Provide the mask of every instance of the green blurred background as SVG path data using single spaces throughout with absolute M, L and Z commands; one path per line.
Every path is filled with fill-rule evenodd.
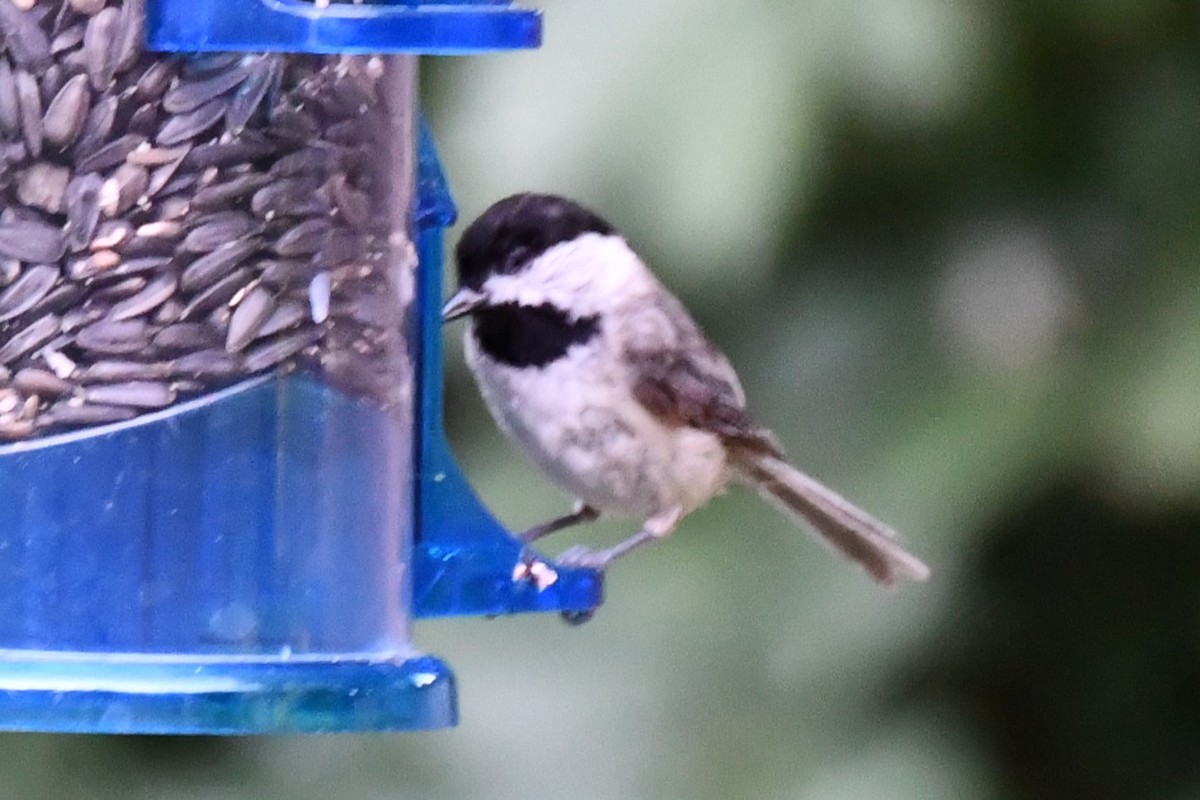
M 535 53 L 423 61 L 425 100 L 465 220 L 502 195 L 527 188 L 563 192 L 596 207 L 620 227 L 738 366 L 757 417 L 775 429 L 796 461 L 897 527 L 935 570 L 930 584 L 881 591 L 748 494 L 735 492 L 690 517 L 674 537 L 613 570 L 607 604 L 590 624 L 572 629 L 551 616 L 421 623 L 417 643 L 447 659 L 459 677 L 462 725 L 431 734 L 263 739 L 0 737 L 0 797 L 193 798 L 963 798 L 1200 798 L 1200 192 L 1200 14 L 1190 2 L 1107 0 L 1089 3 L 944 0 L 773 1 L 557 0 L 546 3 L 546 45 Z M 515 529 L 564 511 L 569 501 L 524 463 L 492 427 L 465 372 L 455 329 L 448 340 L 448 428 L 466 470 L 486 501 Z M 629 532 L 607 523 L 560 541 L 600 544 Z

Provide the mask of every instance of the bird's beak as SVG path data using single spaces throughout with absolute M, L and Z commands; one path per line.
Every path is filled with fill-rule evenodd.
M 442 310 L 443 323 L 451 321 L 468 314 L 484 302 L 484 295 L 473 289 L 462 287 L 446 303 Z

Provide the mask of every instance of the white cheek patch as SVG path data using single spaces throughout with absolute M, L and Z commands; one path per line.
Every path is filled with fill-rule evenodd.
M 616 236 L 590 233 L 548 249 L 517 274 L 489 276 L 482 289 L 493 303 L 514 303 L 527 306 L 535 306 L 548 303 L 569 311 L 576 317 L 596 315 L 620 306 L 625 298 L 644 291 L 656 282 L 648 270 L 624 240 Z

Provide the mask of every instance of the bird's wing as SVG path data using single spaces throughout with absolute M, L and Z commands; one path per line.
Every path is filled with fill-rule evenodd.
M 769 432 L 755 424 L 746 411 L 744 395 L 736 374 L 726 358 L 702 333 L 678 301 L 666 294 L 662 299 L 644 312 L 646 320 L 629 320 L 634 323 L 626 328 L 630 333 L 623 347 L 623 357 L 629 372 L 633 396 L 652 414 L 668 425 L 690 427 L 715 433 L 729 445 L 754 452 L 782 456 L 780 448 Z

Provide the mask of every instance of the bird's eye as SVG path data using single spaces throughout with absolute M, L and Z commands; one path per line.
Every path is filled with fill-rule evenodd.
M 528 260 L 529 250 L 526 246 L 515 246 L 509 251 L 504 263 L 504 272 L 515 272 Z

